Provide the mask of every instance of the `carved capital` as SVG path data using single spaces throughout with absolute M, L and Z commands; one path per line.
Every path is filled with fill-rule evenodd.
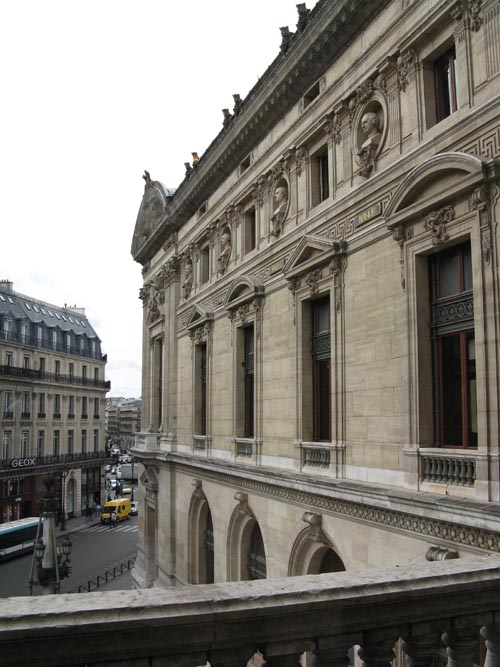
M 410 49 L 408 49 L 400 54 L 397 60 L 396 66 L 397 70 L 397 77 L 398 87 L 400 91 L 405 92 L 407 87 L 409 84 L 409 74 L 416 61 L 416 55 L 414 51 Z
M 234 495 L 234 499 L 238 501 L 238 512 L 243 515 L 251 517 L 255 517 L 253 513 L 249 507 L 248 502 L 248 494 L 241 492 L 236 492 Z

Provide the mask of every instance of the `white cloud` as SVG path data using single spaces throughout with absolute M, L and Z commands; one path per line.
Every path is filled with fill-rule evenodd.
M 112 384 L 111 395 L 140 396 L 142 307 L 137 295 L 141 284 L 141 269 L 130 257 L 130 245 L 143 190 L 143 169 L 172 188 L 180 183 L 192 150 L 201 155 L 222 127 L 222 107 L 233 107 L 232 93 L 240 93 L 243 98 L 279 52 L 280 26 L 289 25 L 293 31 L 296 21 L 295 0 L 254 0 L 250 3 L 197 0 L 174 2 L 163 0 L 22 0 L 0 3 L 0 43 L 2 107 L 0 113 L 0 216 L 3 232 L 0 262 L 2 277 L 12 280 L 16 291 L 60 305 L 67 303 L 84 307 L 108 354 L 107 375 Z

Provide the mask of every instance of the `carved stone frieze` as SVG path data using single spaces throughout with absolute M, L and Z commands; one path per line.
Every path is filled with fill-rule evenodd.
M 446 225 L 453 221 L 455 215 L 454 208 L 450 205 L 436 211 L 433 211 L 428 214 L 424 222 L 424 228 L 431 233 L 431 238 L 433 245 L 438 245 L 448 240 L 449 236 L 446 230 Z
M 500 533 L 465 525 L 381 507 L 324 496 L 316 492 L 295 489 L 288 486 L 273 485 L 246 478 L 210 470 L 203 470 L 203 477 L 228 485 L 232 485 L 249 492 L 278 499 L 288 503 L 300 504 L 304 506 L 321 510 L 322 514 L 329 512 L 406 532 L 420 535 L 463 545 L 469 548 L 476 548 L 494 552 L 500 552 Z M 178 468 L 189 472 L 190 467 L 180 464 Z M 248 503 L 247 492 L 236 492 L 242 494 Z

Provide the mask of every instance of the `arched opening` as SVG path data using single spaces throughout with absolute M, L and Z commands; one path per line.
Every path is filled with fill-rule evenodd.
M 214 583 L 214 536 L 212 518 L 208 503 L 204 503 L 204 508 L 206 512 L 204 531 L 203 550 L 200 566 L 200 583 Z
M 261 532 L 258 523 L 255 521 L 250 538 L 247 560 L 247 572 L 249 580 L 265 579 L 267 574 L 264 545 Z
M 323 550 L 319 549 L 314 555 L 309 565 L 308 574 L 323 573 L 329 573 L 345 571 L 345 566 L 338 554 L 332 548 L 327 548 Z

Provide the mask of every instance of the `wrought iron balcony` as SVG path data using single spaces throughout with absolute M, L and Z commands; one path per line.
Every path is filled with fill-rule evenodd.
M 111 386 L 110 381 L 105 381 L 92 379 L 70 375 L 64 375 L 57 373 L 50 373 L 38 370 L 8 365 L 0 365 L 0 378 L 17 378 L 41 382 L 52 382 L 62 384 L 82 386 L 98 388 L 109 390 Z
M 94 461 L 107 460 L 108 457 L 105 451 L 94 451 L 90 452 L 78 452 L 55 455 L 39 456 L 30 457 L 31 465 L 27 468 L 22 469 L 32 471 L 42 467 L 58 465 L 67 465 L 80 462 L 89 461 Z M 15 463 L 19 461 L 18 457 L 0 460 L 0 472 L 11 471 L 18 468 Z
M 106 361 L 106 355 L 102 355 L 100 351 L 93 352 L 87 349 L 83 349 L 79 346 L 69 346 L 62 342 L 58 342 L 54 343 L 46 338 L 40 338 L 1 329 L 0 332 L 0 339 L 8 341 L 12 343 L 19 344 L 25 347 L 29 347 L 67 354 L 80 357 L 93 359 L 100 361 Z
M 146 666 L 193 667 L 210 662 L 212 667 L 242 667 L 254 656 L 254 663 L 277 667 L 297 665 L 300 655 L 308 650 L 319 667 L 350 664 L 346 656 L 358 654 L 366 667 L 391 665 L 397 645 L 405 656 L 407 665 L 445 664 L 464 667 L 475 663 L 474 654 L 481 634 L 486 642 L 485 666 L 497 666 L 500 646 L 500 555 L 485 558 L 461 559 L 407 565 L 403 567 L 185 587 L 58 596 L 57 604 L 52 596 L 0 599 L 0 643 L 3 663 L 12 667 L 37 667 L 126 664 L 135 667 Z

